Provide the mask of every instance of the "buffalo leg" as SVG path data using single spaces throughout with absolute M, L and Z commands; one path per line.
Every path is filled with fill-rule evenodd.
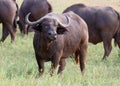
M 26 33 L 27 34 L 28 34 L 30 27 L 30 25 L 28 25 L 25 31 Z
M 58 74 L 62 73 L 62 72 L 65 68 L 66 63 L 65 60 L 66 59 L 61 59 L 59 65 L 60 65 L 58 70 Z
M 15 34 L 16 32 L 14 30 L 14 26 L 13 28 L 12 24 L 8 24 L 7 22 L 6 26 L 11 36 L 11 42 L 13 42 L 15 38 Z
M 105 49 L 104 55 L 102 59 L 103 60 L 107 58 L 105 57 L 108 57 L 112 49 L 111 40 L 109 41 L 103 41 L 104 47 L 104 51 Z
M 21 33 L 23 34 L 25 32 L 23 32 L 25 27 L 25 23 L 22 22 L 22 20 L 19 20 L 17 23 L 19 27 Z
M 75 59 L 77 65 L 79 62 L 79 51 L 76 51 L 75 54 Z
M 44 61 L 41 59 L 40 58 L 36 53 L 36 58 L 37 62 L 39 69 L 38 67 L 39 73 L 41 76 L 44 72 Z
M 9 34 L 7 27 L 5 24 L 3 24 L 2 35 L 1 41 L 4 42 L 4 41 L 7 37 Z
M 10 30 L 11 40 L 12 43 L 15 39 L 15 32 L 12 30 Z M 11 27 L 11 29 L 12 29 L 12 28 Z
M 57 52 L 53 57 L 52 62 L 51 70 L 50 71 L 50 75 L 52 76 L 60 61 L 61 56 L 62 54 Z
M 82 43 L 79 51 L 79 52 L 80 57 L 79 55 L 80 59 L 79 57 L 80 68 L 83 76 L 85 71 L 86 58 L 87 50 L 88 45 L 85 41 L 83 44 Z
M 120 50 L 120 31 L 118 31 L 115 36 L 115 43 L 116 41 Z

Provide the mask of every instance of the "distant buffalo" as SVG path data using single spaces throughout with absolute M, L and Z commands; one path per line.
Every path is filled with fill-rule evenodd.
M 88 26 L 89 36 L 89 42 L 94 43 L 92 44 L 96 44 L 103 41 L 103 44 L 105 52 L 103 58 L 101 59 L 106 59 L 106 57 L 108 57 L 112 49 L 111 42 L 113 37 L 115 41 L 115 44 L 119 44 L 118 45 L 120 49 L 120 16 L 118 12 L 111 7 L 98 7 L 100 6 L 90 7 L 86 6 L 83 4 L 76 4 L 74 5 L 73 5 L 67 8 L 63 13 L 70 11 L 72 11 L 79 15 L 81 17 L 85 20 Z
M 80 68 L 83 74 L 85 70 L 85 66 L 87 50 L 88 42 L 88 29 L 86 24 L 79 16 L 72 12 L 66 12 L 68 13 L 61 14 L 49 13 L 40 19 L 36 20 L 38 21 L 31 22 L 29 19 L 29 13 L 26 17 L 26 20 L 27 24 L 32 25 L 35 30 L 36 30 L 35 33 L 33 43 L 36 57 L 39 68 L 39 71 L 41 75 L 44 71 L 44 62 L 49 61 L 53 62 L 52 63 L 51 71 L 51 75 L 53 74 L 54 70 L 59 64 L 58 75 L 60 72 L 61 74 L 64 69 L 66 64 L 65 59 L 71 55 L 73 55 L 75 52 L 75 56 L 77 63 L 79 59 Z
M 28 29 L 31 27 L 27 26 L 27 24 L 25 22 L 25 16 L 30 12 L 31 12 L 30 19 L 32 21 L 34 21 L 40 18 L 46 14 L 52 11 L 52 7 L 51 6 L 47 0 L 24 0 L 20 8 L 19 13 L 19 19 L 18 23 L 21 33 L 28 34 Z
M 3 26 L 2 33 L 2 37 L 0 41 L 4 42 L 4 41 L 7 37 L 10 33 L 11 38 L 11 42 L 14 41 L 15 37 L 16 29 L 16 20 L 18 12 L 18 6 L 15 0 L 0 0 L 0 23 L 2 23 L 2 28 Z

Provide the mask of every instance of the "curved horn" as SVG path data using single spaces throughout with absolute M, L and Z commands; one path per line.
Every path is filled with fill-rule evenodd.
M 25 17 L 25 22 L 30 25 L 34 25 L 36 23 L 29 21 L 29 17 L 31 13 L 28 13 Z
M 45 16 L 41 18 L 36 21 L 32 22 L 29 20 L 29 17 L 31 13 L 28 13 L 25 18 L 25 22 L 30 25 L 35 25 L 39 23 L 45 18 L 50 18 L 51 20 L 51 17 L 47 16 Z
M 54 17 L 55 16 L 49 16 L 47 15 L 41 18 L 36 21 L 32 22 L 28 20 L 30 19 L 28 19 L 31 13 L 28 13 L 25 18 L 26 23 L 30 25 L 35 25 L 39 23 L 44 19 L 46 18 L 51 19 L 55 19 L 60 25 L 64 27 L 68 27 L 70 24 L 70 18 L 67 16 L 65 16 L 67 20 L 68 23 L 67 24 L 63 24 L 62 21 L 61 23 L 59 19 Z
M 70 18 L 67 16 L 65 16 L 67 20 L 67 24 L 63 24 L 62 21 L 61 23 L 59 19 L 55 18 L 60 25 L 64 27 L 68 27 L 69 26 L 71 22 L 70 23 Z

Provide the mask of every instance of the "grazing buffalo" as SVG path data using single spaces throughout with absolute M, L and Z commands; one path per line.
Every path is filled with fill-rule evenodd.
M 116 45 L 117 43 L 120 49 L 120 17 L 119 13 L 112 8 L 110 7 L 98 7 L 100 6 L 90 7 L 86 6 L 83 4 L 76 4 L 74 5 L 73 5 L 67 8 L 63 13 L 70 11 L 73 11 L 74 12 L 85 20 L 88 26 L 89 36 L 89 42 L 94 43 L 92 44 L 96 44 L 103 41 L 104 49 L 105 50 L 103 58 L 102 58 L 103 60 L 107 58 L 105 57 L 108 57 L 112 49 L 112 45 L 111 44 L 112 38 L 114 38 L 115 42 Z
M 48 2 L 47 0 L 24 0 L 20 8 L 19 13 L 19 19 L 18 23 L 21 33 L 28 34 L 28 28 L 29 30 L 30 26 L 26 25 L 25 20 L 25 16 L 30 12 L 31 12 L 30 19 L 32 21 L 34 21 L 40 18 L 46 14 L 52 11 L 52 7 L 51 6 Z
M 33 43 L 36 57 L 39 68 L 39 71 L 41 75 L 44 71 L 44 62 L 49 61 L 51 61 L 52 62 L 51 73 L 52 76 L 53 71 L 58 65 L 59 63 L 58 75 L 60 72 L 61 74 L 64 69 L 66 64 L 65 59 L 71 55 L 75 54 L 77 60 L 79 59 L 80 68 L 83 75 L 85 68 L 86 57 L 88 42 L 88 29 L 86 23 L 78 16 L 74 13 L 72 12 L 68 12 L 64 14 L 61 14 L 49 13 L 40 19 L 36 21 L 32 22 L 28 20 L 30 14 L 29 13 L 26 17 L 26 20 L 27 24 L 32 25 L 35 30 L 36 30 L 35 33 Z M 80 56 L 80 60 L 79 58 Z
M 2 28 L 3 26 L 2 33 L 2 37 L 0 41 L 4 42 L 4 41 L 10 33 L 11 38 L 11 42 L 15 39 L 16 27 L 16 19 L 18 11 L 18 6 L 15 0 L 0 0 L 0 23 L 2 23 Z

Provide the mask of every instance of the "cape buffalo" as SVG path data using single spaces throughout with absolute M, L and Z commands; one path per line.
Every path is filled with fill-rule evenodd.
M 52 7 L 51 6 L 48 2 L 47 0 L 24 0 L 20 8 L 19 13 L 19 19 L 18 23 L 21 33 L 28 34 L 28 32 L 29 26 L 26 25 L 25 20 L 25 16 L 30 12 L 31 12 L 30 19 L 32 21 L 34 21 L 40 18 L 46 14 L 52 11 Z
M 2 23 L 2 28 L 3 26 L 2 33 L 2 37 L 0 41 L 4 42 L 4 41 L 10 33 L 11 37 L 11 42 L 15 39 L 16 27 L 16 19 L 18 11 L 18 7 L 16 1 L 14 0 L 0 0 L 0 23 Z
M 105 57 L 108 57 L 112 49 L 111 42 L 113 37 L 115 41 L 115 44 L 119 44 L 118 45 L 120 49 L 120 16 L 118 12 L 111 7 L 102 7 L 98 6 L 92 7 L 85 6 L 84 4 L 76 4 L 74 5 L 73 5 L 67 8 L 63 13 L 70 11 L 72 11 L 79 15 L 81 17 L 85 20 L 88 26 L 89 36 L 89 42 L 94 43 L 92 44 L 96 44 L 103 41 L 104 49 L 105 50 L 103 58 L 102 58 L 103 60 L 107 58 Z
M 35 30 L 36 30 L 35 33 L 33 42 L 36 58 L 38 63 L 40 75 L 41 74 L 44 72 L 44 62 L 49 61 L 53 62 L 52 63 L 51 71 L 51 75 L 52 75 L 54 70 L 57 66 L 59 63 L 58 75 L 60 72 L 61 74 L 64 69 L 66 64 L 65 59 L 71 55 L 73 55 L 75 52 L 76 60 L 78 60 L 79 59 L 80 68 L 83 75 L 85 68 L 86 57 L 88 42 L 88 29 L 86 23 L 78 16 L 75 13 L 71 12 L 66 12 L 68 13 L 61 14 L 49 13 L 40 19 L 36 21 L 32 22 L 28 20 L 29 14 L 26 16 L 26 20 L 27 24 L 32 25 Z M 80 59 L 79 58 L 80 56 Z

